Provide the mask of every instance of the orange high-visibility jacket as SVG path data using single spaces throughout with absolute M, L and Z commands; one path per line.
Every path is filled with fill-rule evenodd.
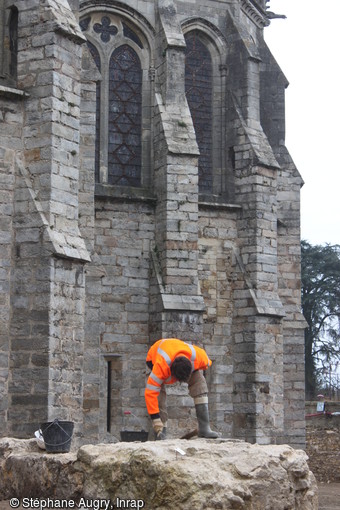
M 172 384 L 178 381 L 171 374 L 170 367 L 175 358 L 179 356 L 183 356 L 191 360 L 192 364 L 193 370 L 203 369 L 204 370 L 209 367 L 212 363 L 205 351 L 201 348 L 192 345 L 176 338 L 163 339 L 156 342 L 149 350 L 147 355 L 146 362 L 151 362 L 153 366 L 152 371 L 147 381 L 145 392 L 145 399 L 148 412 L 152 418 L 159 417 L 159 411 L 158 398 L 162 384 Z

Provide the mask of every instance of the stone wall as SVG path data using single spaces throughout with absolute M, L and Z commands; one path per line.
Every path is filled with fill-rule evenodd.
M 204 313 L 203 338 L 214 338 L 214 343 L 208 346 L 209 354 L 214 363 L 211 370 L 207 375 L 208 382 L 210 389 L 210 406 L 212 418 L 215 426 L 219 423 L 223 423 L 223 427 L 227 435 L 232 436 L 234 432 L 233 411 L 233 403 L 235 402 L 234 385 L 236 378 L 234 374 L 235 359 L 234 355 L 233 326 L 234 304 L 233 297 L 238 293 L 235 289 L 235 264 L 236 260 L 234 250 L 237 235 L 236 220 L 240 209 L 237 205 L 226 207 L 201 202 L 199 214 L 199 275 L 201 290 L 206 306 Z
M 97 198 L 96 206 L 96 217 L 95 242 L 97 267 L 87 266 L 87 322 L 85 344 L 85 350 L 94 354 L 85 360 L 84 373 L 86 380 L 86 398 L 84 404 L 87 415 L 96 413 L 96 420 L 100 412 L 100 431 L 105 437 L 107 430 L 107 401 L 101 397 L 107 393 L 107 374 L 109 361 L 121 368 L 111 366 L 116 391 L 112 395 L 112 434 L 118 435 L 121 428 L 124 410 L 130 410 L 140 418 L 146 428 L 145 412 L 140 403 L 143 398 L 146 348 L 145 339 L 148 335 L 149 325 L 149 260 L 154 228 L 154 204 L 141 202 L 137 203 L 126 201 L 111 202 Z
M 0 193 L 0 280 L 0 393 L 2 397 L 0 401 L 0 429 L 4 430 L 7 426 L 9 368 L 10 336 L 10 317 L 11 313 L 10 304 L 11 268 L 12 247 L 13 239 L 13 198 L 15 178 L 15 151 L 9 147 L 9 144 L 3 144 L 1 148 L 0 167 L 1 188 Z M 13 105 L 13 100 L 3 102 L 4 107 L 1 112 L 3 122 L 0 122 L 0 136 L 4 139 L 11 136 L 11 127 L 13 130 L 13 137 L 15 132 L 20 134 L 20 122 L 22 118 L 21 101 L 19 97 L 17 105 Z M 20 143 L 18 138 L 16 143 Z
M 138 427 L 150 428 L 144 401 L 145 356 L 151 343 L 161 337 L 177 336 L 205 347 L 214 364 L 207 373 L 212 423 L 223 435 L 261 443 L 284 442 L 304 446 L 303 387 L 303 321 L 299 311 L 300 287 L 299 192 L 302 180 L 284 145 L 284 92 L 287 82 L 263 41 L 263 29 L 269 22 L 263 7 L 252 1 L 196 1 L 194 16 L 192 2 L 159 0 L 113 2 L 17 0 L 18 20 L 17 83 L 0 86 L 0 169 L 2 181 L 0 195 L 0 391 L 4 396 L 0 404 L 1 433 L 29 437 L 41 421 L 67 417 L 76 422 L 75 438 L 81 442 L 110 441 L 120 433 L 125 409 L 134 412 Z M 102 62 L 108 62 L 117 42 L 131 45 L 139 56 L 142 80 L 141 159 L 141 186 L 113 186 L 108 180 L 108 123 L 114 107 L 108 99 L 110 71 L 94 61 L 87 41 L 98 46 Z M 198 32 L 211 55 L 213 131 L 212 193 L 199 194 L 199 149 L 185 91 L 185 35 Z M 169 391 L 169 433 L 176 437 L 195 425 L 195 412 L 185 387 L 176 386 Z M 112 29 L 102 38 L 104 28 L 103 18 Z M 1 6 L 1 22 L 7 19 Z

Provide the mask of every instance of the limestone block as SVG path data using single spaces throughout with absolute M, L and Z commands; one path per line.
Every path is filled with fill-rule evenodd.
M 260 446 L 243 442 L 219 439 L 215 441 L 202 439 L 186 440 L 170 440 L 158 442 L 85 445 L 76 452 L 65 454 L 48 454 L 38 450 L 33 441 L 3 438 L 0 442 L 0 499 L 15 497 L 53 497 L 73 499 L 109 499 L 114 506 L 117 499 L 143 501 L 143 508 L 157 510 L 178 508 L 182 510 L 219 509 L 235 509 L 316 510 L 318 506 L 317 485 L 313 474 L 309 469 L 305 452 L 284 445 L 276 446 Z
M 0 441 L 0 500 L 11 498 L 14 494 L 21 498 L 26 497 L 47 497 L 64 498 L 75 497 L 82 489 L 83 476 L 81 472 L 77 472 L 71 467 L 76 459 L 75 453 L 68 453 L 56 455 L 42 455 L 35 441 L 36 440 L 21 440 L 9 438 L 2 438 Z

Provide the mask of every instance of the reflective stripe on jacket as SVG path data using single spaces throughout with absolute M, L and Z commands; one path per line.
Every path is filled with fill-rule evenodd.
M 193 370 L 203 369 L 204 370 L 213 364 L 204 350 L 175 338 L 171 339 L 165 339 L 157 341 L 149 350 L 147 355 L 146 362 L 151 362 L 153 366 L 152 371 L 147 381 L 145 392 L 145 399 L 148 412 L 151 416 L 159 414 L 158 398 L 162 384 L 172 384 L 178 381 L 171 374 L 170 367 L 175 358 L 179 356 L 183 356 L 191 360 Z

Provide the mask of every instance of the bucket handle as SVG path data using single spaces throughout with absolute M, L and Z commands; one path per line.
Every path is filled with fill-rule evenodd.
M 144 430 L 144 429 L 140 420 L 137 416 L 130 411 L 129 410 L 125 410 L 123 414 L 124 415 L 123 422 L 123 429 L 126 430 L 126 419 L 125 421 L 126 416 L 132 416 L 136 419 L 142 430 L 143 432 Z
M 48 425 L 45 429 L 45 430 L 49 429 L 52 425 L 58 425 L 61 430 L 65 433 L 68 438 L 65 442 L 56 444 L 46 443 L 44 440 L 45 445 L 53 447 L 54 446 L 62 446 L 68 443 L 72 436 L 69 435 L 68 432 L 66 432 L 60 424 L 58 419 L 56 419 Z

